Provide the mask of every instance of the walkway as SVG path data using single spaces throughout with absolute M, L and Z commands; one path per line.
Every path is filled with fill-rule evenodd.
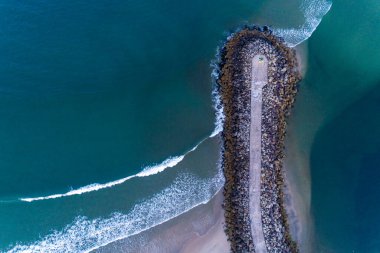
M 250 137 L 250 187 L 249 191 L 250 199 L 251 229 L 253 241 L 256 253 L 267 253 L 262 226 L 262 222 L 260 202 L 261 176 L 261 127 L 262 105 L 262 87 L 267 84 L 268 80 L 267 81 L 268 59 L 263 55 L 256 55 L 252 60 L 252 71 L 251 94 L 251 114 Z

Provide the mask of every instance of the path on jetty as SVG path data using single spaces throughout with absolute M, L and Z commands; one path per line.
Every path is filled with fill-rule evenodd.
M 263 55 L 257 55 L 252 59 L 251 88 L 251 99 L 250 144 L 250 165 L 249 176 L 250 174 L 249 190 L 250 202 L 249 202 L 251 225 L 252 238 L 256 253 L 266 253 L 267 251 L 265 243 L 263 231 L 260 201 L 261 179 L 261 132 L 262 110 L 262 88 L 267 84 L 268 80 L 267 74 L 268 70 L 268 59 Z

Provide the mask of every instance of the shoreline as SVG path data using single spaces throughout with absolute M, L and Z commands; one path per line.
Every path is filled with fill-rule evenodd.
M 289 116 L 287 134 L 285 138 L 284 179 L 286 183 L 284 189 L 285 203 L 288 214 L 290 232 L 299 247 L 300 252 L 314 252 L 314 229 L 313 218 L 311 214 L 311 181 L 309 163 L 309 152 L 302 148 L 297 136 L 297 132 L 295 128 L 295 118 L 298 110 L 296 109 L 293 115 Z M 307 47 L 307 41 L 302 44 L 294 48 L 296 52 L 297 61 L 299 66 L 299 70 L 304 77 L 307 71 L 307 60 L 308 56 Z
M 97 252 L 107 253 L 120 252 L 147 253 L 154 249 L 155 253 L 230 253 L 230 246 L 224 231 L 224 210 L 222 209 L 223 197 L 223 188 L 207 203 L 200 205 L 183 214 L 134 236 L 115 242 L 108 246 L 96 251 Z M 292 146 L 296 143 L 290 132 L 289 137 L 290 141 L 287 142 L 286 149 L 292 150 L 298 154 L 298 148 Z M 284 171 L 292 169 L 295 165 L 293 160 L 284 159 Z M 303 250 L 302 242 L 297 241 L 300 245 L 300 252 L 312 252 Z M 300 219 L 298 224 L 304 228 L 303 219 Z M 296 198 L 290 190 L 290 199 Z M 300 233 L 302 238 L 308 235 L 303 235 L 304 229 Z M 196 224 L 198 220 L 207 221 Z M 219 248 L 213 247 L 220 244 Z M 290 218 L 288 223 L 292 224 Z M 285 178 L 287 184 L 289 181 Z
M 313 252 L 313 242 L 314 238 L 313 229 L 313 220 L 311 216 L 311 198 L 310 175 L 310 170 L 308 166 L 308 157 L 300 148 L 294 135 L 294 129 L 290 126 L 289 132 L 285 142 L 286 142 L 286 147 L 285 152 L 286 156 L 284 160 L 284 179 L 286 183 L 284 190 L 285 204 L 288 215 L 289 228 L 294 240 L 297 242 L 300 252 Z
M 217 221 L 203 234 L 196 233 L 193 238 L 192 238 L 185 243 L 179 253 L 195 253 L 193 252 L 202 253 L 228 253 L 230 247 L 225 233 L 224 232 L 225 219 L 224 218 L 224 211 L 221 207 L 223 202 L 222 188 L 210 202 L 215 202 L 210 204 L 213 206 L 214 213 L 214 217 Z
M 219 190 L 217 194 L 208 202 L 195 207 L 187 212 L 176 217 L 168 221 L 135 235 L 115 242 L 105 247 L 99 249 L 95 252 L 108 253 L 118 252 L 135 253 L 191 253 L 195 252 L 204 253 L 229 253 L 229 244 L 223 229 L 224 225 L 224 210 L 221 208 L 223 200 L 222 190 Z
M 115 242 L 108 246 L 96 251 L 97 252 L 136 252 L 146 253 L 150 252 L 163 253 L 226 253 L 230 252 L 230 246 L 224 231 L 224 210 L 222 209 L 223 197 L 223 189 L 220 189 L 216 195 L 207 204 L 202 204 L 170 220 L 131 237 Z M 303 167 L 298 163 L 302 158 L 292 133 L 292 127 L 290 129 L 286 144 L 287 154 L 297 154 L 298 159 L 284 159 L 284 169 L 286 175 L 288 170 L 294 171 L 294 166 Z M 303 238 L 308 239 L 308 234 L 304 234 L 305 230 L 299 230 L 301 242 L 296 235 L 295 238 L 300 247 L 300 252 L 313 252 L 304 249 L 308 249 L 311 247 L 304 247 L 303 242 L 309 242 L 301 239 Z M 304 219 L 300 219 L 299 212 L 297 212 L 297 224 L 303 228 L 308 221 Z M 292 200 L 298 197 L 294 195 L 297 191 L 290 191 L 289 193 L 285 192 L 286 196 L 290 196 Z M 289 178 L 285 176 L 286 185 L 294 185 L 292 180 L 288 180 Z M 292 225 L 291 217 L 289 217 L 289 224 Z M 298 210 L 297 205 L 295 205 L 296 212 Z M 303 202 L 303 198 L 301 198 L 300 202 Z M 214 247 L 218 245 L 221 247 Z
M 153 251 L 158 253 L 163 252 L 168 253 L 173 252 L 189 253 L 196 252 L 219 253 L 230 252 L 230 245 L 224 232 L 225 228 L 225 212 L 222 208 L 223 198 L 223 188 L 207 203 L 200 205 L 170 220 L 132 237 L 121 240 L 98 252 L 114 252 L 118 249 L 123 252 L 151 252 Z M 286 175 L 288 170 L 293 171 L 294 166 L 300 166 L 298 160 L 292 159 L 284 159 L 283 172 L 283 182 L 286 186 L 283 192 L 283 197 L 290 197 L 292 201 L 297 198 L 295 207 L 297 216 L 297 224 L 303 228 L 306 219 L 300 218 L 298 210 L 301 208 L 296 204 L 303 201 L 302 196 L 300 199 L 297 186 L 295 191 L 288 186 L 293 185 L 293 181 Z M 294 136 L 287 136 L 285 153 L 289 155 L 289 150 L 301 157 L 300 151 L 296 146 L 296 140 L 293 140 Z M 304 230 L 298 230 L 299 235 L 294 236 L 301 249 L 305 249 L 303 245 L 304 238 L 308 238 L 309 234 L 306 235 Z M 288 220 L 290 229 L 289 234 L 294 235 L 294 229 L 292 229 L 293 221 L 292 217 L 288 214 Z M 283 203 L 288 213 L 288 207 L 284 198 Z M 302 56 L 298 55 L 299 51 L 297 49 L 297 59 Z

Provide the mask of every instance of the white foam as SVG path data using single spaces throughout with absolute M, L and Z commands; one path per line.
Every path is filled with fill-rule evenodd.
M 185 155 L 169 158 L 164 161 L 160 164 L 152 166 L 147 167 L 142 171 L 135 175 L 138 177 L 143 177 L 152 175 L 157 174 L 163 171 L 167 168 L 170 168 L 175 166 L 183 160 L 187 153 Z M 199 144 L 189 151 L 190 152 L 194 151 L 198 146 Z
M 161 163 L 149 166 L 145 168 L 140 172 L 136 174 L 120 179 L 102 184 L 98 183 L 95 183 L 72 190 L 65 193 L 36 197 L 29 197 L 19 198 L 20 201 L 27 202 L 46 200 L 59 198 L 83 194 L 101 190 L 122 184 L 127 181 L 133 178 L 150 176 L 164 171 L 165 169 L 174 167 L 182 161 L 185 157 L 185 156 L 194 151 L 198 148 L 198 146 L 208 139 L 214 137 L 218 134 L 223 130 L 224 115 L 219 93 L 217 92 L 216 88 L 212 91 L 216 119 L 215 122 L 215 128 L 209 137 L 205 138 L 184 154 L 180 156 L 169 157 Z M 213 72 L 214 77 L 217 75 Z
M 288 46 L 293 47 L 301 43 L 309 38 L 313 33 L 321 22 L 323 17 L 327 14 L 330 9 L 332 5 L 332 2 L 327 0 L 305 0 L 301 6 L 301 10 L 303 13 L 305 20 L 304 24 L 297 28 L 293 28 L 287 29 L 277 28 L 273 29 L 274 34 L 283 38 Z
M 183 155 L 168 158 L 159 164 L 146 167 L 140 172 L 134 175 L 106 183 L 102 184 L 96 183 L 92 184 L 73 190 L 67 192 L 62 194 L 55 194 L 47 196 L 38 197 L 30 198 L 20 198 L 19 200 L 26 202 L 31 202 L 35 201 L 52 199 L 82 194 L 97 191 L 103 189 L 112 187 L 116 185 L 122 184 L 130 179 L 137 177 L 144 177 L 156 174 L 161 172 L 168 168 L 174 167 L 184 159 L 187 154 L 195 150 L 205 139 L 204 139 L 194 147 Z
M 213 137 L 222 132 L 223 128 L 223 124 L 225 117 L 224 112 L 219 93 L 215 88 L 212 93 L 214 102 L 215 116 L 216 120 L 215 121 L 215 128 L 213 132 L 211 133 L 210 137 Z M 214 73 L 213 71 L 213 75 L 217 75 Z
M 146 201 L 140 204 L 136 204 L 129 213 L 125 214 L 119 213 L 115 213 L 106 219 L 99 218 L 91 220 L 85 217 L 77 217 L 74 222 L 68 225 L 62 231 L 55 231 L 50 234 L 31 244 L 27 245 L 18 244 L 8 250 L 9 253 L 59 253 L 70 252 L 83 253 L 91 251 L 107 245 L 113 242 L 139 233 L 173 218 L 201 204 L 207 203 L 221 188 L 224 183 L 224 179 L 220 169 L 215 177 L 207 179 L 202 179 L 190 174 L 181 174 L 170 186 Z
M 25 198 L 19 198 L 20 201 L 29 202 L 53 199 L 71 196 L 75 195 L 79 195 L 104 189 L 119 185 L 133 178 L 140 177 L 144 177 L 156 174 L 161 172 L 168 168 L 174 167 L 184 159 L 186 155 L 195 150 L 205 139 L 200 142 L 194 147 L 183 155 L 168 158 L 162 162 L 158 164 L 146 167 L 140 172 L 136 174 L 120 179 L 103 184 L 97 183 L 92 184 L 60 194 L 55 194 L 46 196 Z

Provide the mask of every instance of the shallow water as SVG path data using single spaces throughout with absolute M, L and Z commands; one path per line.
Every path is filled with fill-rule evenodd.
M 313 183 L 313 205 L 315 212 L 315 224 L 322 247 L 326 247 L 334 252 L 378 252 L 380 248 L 380 218 L 378 214 L 380 207 L 378 200 L 380 193 L 380 185 L 378 179 L 380 175 L 379 167 L 380 149 L 380 84 L 347 108 L 319 131 L 312 147 L 311 159 Z

